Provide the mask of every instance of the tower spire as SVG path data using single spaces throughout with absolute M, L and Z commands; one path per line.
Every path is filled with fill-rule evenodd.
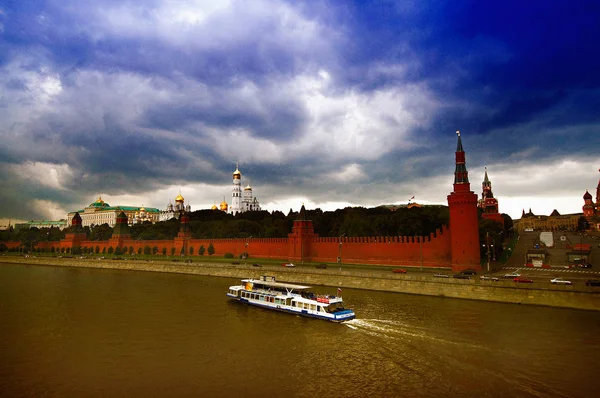
M 458 138 L 457 147 L 455 155 L 455 161 L 456 165 L 455 168 L 454 191 L 463 191 L 465 192 L 470 191 L 470 184 L 468 178 L 468 172 L 466 166 L 466 158 L 461 139 L 460 131 L 456 131 Z

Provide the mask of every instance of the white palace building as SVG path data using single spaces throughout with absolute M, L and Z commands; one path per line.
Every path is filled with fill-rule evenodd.
M 111 227 L 115 227 L 118 214 L 122 211 L 127 215 L 129 225 L 140 224 L 147 221 L 153 223 L 170 220 L 172 218 L 179 218 L 182 211 L 190 212 L 191 208 L 189 204 L 185 205 L 183 197 L 179 194 L 175 199 L 175 205 L 170 203 L 165 210 L 160 210 L 156 208 L 132 206 L 111 206 L 100 197 L 93 203 L 83 209 L 68 213 L 67 218 L 69 224 L 76 212 L 79 213 L 82 220 L 82 226 L 88 226 L 90 227 L 107 223 Z

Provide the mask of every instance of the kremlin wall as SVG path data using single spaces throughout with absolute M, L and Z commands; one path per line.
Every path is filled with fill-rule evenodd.
M 180 215 L 180 230 L 175 240 L 132 240 L 129 231 L 130 220 L 126 212 L 121 212 L 116 218 L 112 237 L 107 241 L 88 241 L 82 227 L 82 217 L 76 212 L 71 220 L 71 226 L 64 239 L 59 242 L 39 242 L 35 247 L 44 250 L 78 252 L 85 251 L 108 252 L 110 248 L 129 253 L 143 253 L 150 248 L 153 253 L 171 255 L 188 254 L 198 255 L 201 245 L 206 249 L 211 245 L 214 249 L 214 256 L 222 256 L 229 252 L 237 257 L 243 253 L 248 253 L 249 257 L 278 259 L 295 262 L 332 262 L 412 266 L 419 267 L 446 267 L 458 271 L 468 268 L 481 270 L 478 222 L 478 196 L 470 189 L 464 151 L 459 131 L 455 157 L 454 190 L 447 196 L 450 213 L 450 226 L 444 226 L 428 236 L 346 237 L 321 237 L 314 233 L 312 221 L 306 219 L 306 210 L 303 206 L 288 238 L 212 239 L 193 239 L 189 227 L 189 217 L 185 211 Z M 242 208 L 243 201 L 234 202 L 234 209 Z M 5 242 L 9 248 L 21 242 Z M 240 180 L 234 175 L 234 184 Z M 244 199 L 239 191 L 237 198 Z

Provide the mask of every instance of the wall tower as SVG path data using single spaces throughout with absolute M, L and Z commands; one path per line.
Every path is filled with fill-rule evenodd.
M 488 219 L 501 223 L 503 226 L 504 222 L 502 215 L 499 213 L 498 200 L 494 196 L 492 189 L 492 185 L 489 179 L 486 166 L 485 170 L 484 179 L 482 185 L 482 195 L 478 205 L 483 212 L 482 217 Z
M 461 139 L 460 132 L 457 131 L 458 138 L 455 156 L 454 191 L 447 197 L 450 217 L 451 251 L 452 257 L 452 267 L 453 271 L 459 271 L 468 268 L 473 268 L 477 270 L 481 270 L 480 259 L 480 250 L 478 212 L 477 208 L 478 200 L 477 194 L 470 190 L 470 184 L 468 178 L 468 172 L 466 166 L 466 158 Z

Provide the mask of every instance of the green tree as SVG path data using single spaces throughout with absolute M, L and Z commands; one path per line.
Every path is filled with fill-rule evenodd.
M 152 250 L 150 246 L 149 245 L 145 245 L 144 248 L 144 254 L 147 255 L 151 254 L 151 250 Z
M 111 245 L 108 249 L 108 254 L 113 254 L 114 252 L 114 250 L 112 246 Z
M 117 246 L 115 249 L 115 255 L 120 255 L 122 254 L 122 250 L 120 246 Z
M 163 247 L 162 250 L 162 255 L 166 256 L 167 252 L 167 248 L 165 247 Z
M 98 244 L 95 248 L 95 252 L 96 254 L 100 253 L 100 249 Z
M 92 228 L 91 227 L 90 236 L 90 240 L 94 240 L 105 241 L 109 240 L 112 235 L 113 231 L 113 227 L 112 229 L 107 223 L 101 225 L 97 225 Z
M 210 243 L 207 250 L 208 251 L 208 255 L 211 256 L 215 253 L 215 249 L 212 243 Z
M 102 253 L 105 254 L 106 252 L 106 247 L 103 247 L 102 249 Z
M 194 251 L 194 249 L 195 248 L 191 247 L 189 249 L 189 254 L 192 255 L 193 255 Z
M 142 250 L 143 251 L 141 247 L 139 248 L 138 248 L 137 252 L 140 256 L 142 254 Z
M 171 250 L 171 256 L 174 256 L 175 255 L 175 251 L 176 251 L 175 247 L 172 247 Z
M 155 255 L 157 254 L 159 249 L 158 248 L 157 246 L 153 246 L 152 249 L 152 254 Z
M 134 251 L 134 250 L 133 246 L 130 246 L 129 249 L 129 255 L 133 255 Z
M 199 249 L 199 255 L 202 256 L 203 256 L 206 250 L 204 246 L 202 244 Z

